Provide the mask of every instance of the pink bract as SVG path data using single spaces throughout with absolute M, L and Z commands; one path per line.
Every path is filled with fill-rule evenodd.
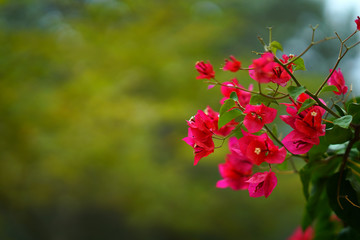
M 239 81 L 235 78 L 230 81 L 232 82 L 224 82 L 222 87 L 221 85 L 221 92 L 224 97 L 221 99 L 220 103 L 222 104 L 228 99 L 229 99 L 232 92 L 236 92 L 238 99 L 240 105 L 244 107 L 248 104 L 249 104 L 251 96 L 251 93 L 244 91 L 238 88 L 246 89 L 238 82 Z M 252 91 L 253 87 L 253 85 L 249 85 L 248 91 Z
M 209 107 L 208 106 L 205 110 L 206 115 L 210 118 L 213 124 L 213 127 L 212 132 L 217 135 L 224 136 L 225 136 L 229 135 L 231 131 L 235 128 L 236 123 L 237 124 L 235 121 L 231 121 L 227 124 L 219 129 L 218 128 L 219 113 L 217 112 L 216 112 Z
M 263 162 L 266 162 L 272 164 L 279 164 L 283 162 L 286 156 L 286 150 L 284 147 L 280 148 L 273 143 L 266 133 L 261 134 L 263 135 L 258 136 L 250 134 L 242 130 L 244 136 L 238 140 L 240 149 L 242 153 L 254 163 L 254 164 L 259 165 Z
M 205 157 L 214 152 L 214 143 L 212 137 L 214 134 L 223 136 L 227 136 L 235 127 L 236 122 L 232 121 L 227 124 L 218 130 L 218 124 L 219 114 L 213 110 L 208 106 L 204 112 L 199 110 L 196 115 L 191 118 L 187 123 L 189 127 L 188 130 L 188 136 L 183 139 L 186 143 L 194 148 L 194 155 L 195 153 L 194 162 L 195 166 L 201 158 Z
M 262 54 L 260 58 L 253 60 L 253 63 L 248 67 L 252 69 L 253 70 L 249 70 L 249 73 L 250 77 L 260 83 L 269 83 L 274 76 L 273 68 L 276 67 L 276 63 L 274 61 L 274 56 L 272 53 L 266 52 L 266 53 Z
M 355 22 L 357 26 L 357 30 L 360 31 L 360 18 L 358 15 L 357 18 L 355 21 Z
M 195 78 L 198 79 L 211 79 L 215 77 L 215 73 L 213 69 L 213 67 L 210 63 L 210 62 L 205 63 L 202 61 L 198 62 L 195 65 L 196 70 L 201 74 Z
M 314 231 L 312 227 L 310 225 L 304 232 L 300 226 L 296 228 L 296 229 L 293 233 L 287 240 L 312 240 L 314 237 Z
M 261 130 L 265 124 L 268 124 L 274 121 L 275 118 L 277 113 L 277 110 L 266 106 L 264 104 L 258 105 L 253 105 L 247 104 L 244 113 L 246 113 L 246 115 L 243 122 L 244 125 L 247 129 L 249 133 L 252 133 L 257 132 Z
M 337 91 L 332 91 L 337 95 L 346 94 L 348 90 L 348 88 L 345 84 L 345 81 L 342 73 L 340 69 L 338 69 L 338 71 L 335 70 L 332 75 L 329 79 L 327 83 L 329 84 L 327 85 L 334 85 L 339 90 Z M 330 73 L 332 70 L 333 69 L 330 69 Z
M 274 77 L 271 80 L 271 82 L 279 84 L 279 85 L 284 87 L 288 84 L 287 83 L 291 78 L 290 74 L 279 64 L 277 62 L 276 65 L 274 69 L 273 68 L 274 73 Z M 293 57 L 290 57 L 284 54 L 280 60 L 283 64 L 285 64 Z M 292 67 L 294 64 L 292 63 L 287 66 L 288 70 L 292 73 L 293 71 Z
M 194 166 L 198 163 L 201 158 L 205 157 L 214 152 L 214 143 L 212 139 L 212 135 L 207 136 L 207 138 L 205 134 L 202 139 L 197 138 L 194 132 L 198 132 L 199 133 L 196 129 L 189 128 L 188 131 L 188 137 L 183 138 L 183 139 L 186 143 L 194 148 Z
M 234 190 L 242 190 L 247 189 L 248 185 L 248 183 L 246 182 L 249 178 L 250 173 L 244 173 L 241 169 L 241 165 L 233 165 L 231 162 L 227 161 L 225 162 L 227 163 L 219 164 L 219 172 L 223 179 L 219 180 L 216 184 L 217 189 L 218 188 L 225 188 L 229 187 L 233 189 Z
M 250 65 L 251 70 L 249 70 L 249 74 L 251 78 L 252 78 L 260 83 L 267 83 L 271 82 L 276 83 L 283 87 L 287 85 L 287 83 L 291 78 L 288 72 L 278 63 L 274 62 L 274 55 L 270 52 L 265 53 L 258 59 L 253 60 L 253 64 Z M 289 56 L 283 54 L 283 59 L 279 59 L 282 63 L 286 64 L 290 58 Z M 293 72 L 292 68 L 293 64 L 289 64 L 287 67 L 290 72 Z
M 252 166 L 253 166 L 252 162 L 243 155 L 241 153 L 238 148 L 238 142 L 236 138 L 231 138 L 229 141 L 229 146 L 231 153 L 227 155 L 226 159 L 226 163 L 222 164 L 219 164 L 219 172 L 223 179 L 218 181 L 216 187 L 220 188 L 224 188 L 229 187 L 235 190 L 247 189 L 248 185 L 247 181 L 250 177 L 252 173 Z
M 269 172 L 265 172 L 261 173 L 261 172 L 255 174 L 247 181 L 249 184 L 248 189 L 250 197 L 258 197 L 265 196 L 266 199 L 269 195 L 270 195 L 277 184 L 277 179 L 275 175 L 275 173 L 270 170 Z
M 294 154 L 304 154 L 308 152 L 312 147 L 313 145 L 317 145 L 321 142 L 320 141 L 318 137 L 313 138 L 306 135 L 296 130 L 294 130 L 288 134 L 282 141 L 287 150 Z
M 313 106 L 304 110 L 299 113 L 298 112 L 301 107 L 303 103 L 306 99 L 311 98 L 307 94 L 303 93 L 298 98 L 296 102 L 292 100 L 294 102 L 291 104 L 283 104 L 287 106 L 286 111 L 291 115 L 281 115 L 280 117 L 285 123 L 289 125 L 298 132 L 306 136 L 306 138 L 317 138 L 321 136 L 325 135 L 325 129 L 326 125 L 322 123 L 322 117 L 325 113 L 325 110 L 319 106 Z M 307 144 L 309 148 L 309 143 L 316 142 L 319 140 L 306 140 Z M 320 101 L 324 102 L 321 98 Z M 289 142 L 289 139 L 286 140 Z
M 230 56 L 230 58 L 231 60 L 226 59 L 225 62 L 225 66 L 223 68 L 224 72 L 225 71 L 237 72 L 241 67 L 241 62 L 237 60 L 234 56 Z
M 299 118 L 296 119 L 294 123 L 295 129 L 309 137 L 313 137 L 312 138 L 321 136 L 325 135 L 325 131 L 326 125 L 322 123 L 322 115 L 320 110 L 319 107 L 315 107 L 311 109 L 307 112 L 307 113 L 303 119 Z
M 248 172 L 252 170 L 253 164 L 251 160 L 250 160 L 245 156 L 244 156 L 240 150 L 240 146 L 237 138 L 236 137 L 232 137 L 229 141 L 229 148 L 231 153 L 227 155 L 227 159 L 228 158 L 230 162 L 234 162 L 239 161 L 240 158 L 242 162 L 242 167 L 243 171 Z

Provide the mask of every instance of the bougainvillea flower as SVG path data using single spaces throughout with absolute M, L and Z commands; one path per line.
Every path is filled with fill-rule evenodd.
M 198 110 L 197 114 L 195 116 L 191 117 L 189 121 L 187 121 L 189 127 L 201 131 L 203 134 L 208 135 L 212 135 L 214 130 L 216 130 L 217 127 L 213 120 L 210 118 L 209 118 L 207 114 L 201 110 Z
M 212 130 L 211 130 L 213 134 L 222 136 L 226 136 L 230 134 L 237 124 L 234 120 L 231 121 L 219 129 L 218 128 L 219 113 L 215 111 L 208 106 L 205 110 L 206 115 L 208 116 L 212 123 L 211 127 L 212 126 L 213 126 Z
M 231 153 L 227 155 L 226 159 L 226 163 L 219 164 L 219 172 L 223 179 L 219 180 L 216 185 L 216 187 L 221 188 L 225 188 L 229 187 L 235 190 L 247 189 L 249 185 L 247 181 L 250 177 L 252 173 L 252 166 L 253 166 L 252 162 L 243 155 L 239 150 L 238 142 L 235 137 L 229 140 L 229 146 Z
M 263 135 L 258 136 L 250 134 L 242 130 L 244 136 L 238 140 L 240 149 L 243 154 L 255 164 L 259 166 L 262 162 L 266 162 L 272 164 L 279 164 L 283 162 L 286 156 L 286 150 L 284 147 L 280 148 L 273 143 L 266 133 L 261 134 Z
M 312 240 L 314 237 L 314 231 L 312 227 L 310 225 L 304 232 L 300 226 L 296 228 L 296 229 L 293 233 L 287 240 Z
M 303 119 L 299 118 L 296 119 L 294 123 L 295 129 L 309 137 L 313 137 L 312 138 L 321 136 L 325 135 L 325 131 L 326 125 L 322 123 L 322 117 L 320 107 L 314 107 L 308 111 Z
M 311 98 L 307 94 L 303 93 L 298 98 L 296 102 L 291 99 L 294 102 L 290 104 L 285 103 L 283 104 L 287 106 L 286 111 L 291 115 L 281 115 L 280 117 L 284 122 L 292 127 L 292 128 L 302 132 L 310 136 L 316 137 L 324 135 L 325 125 L 321 123 L 322 117 L 326 111 L 322 108 L 315 105 L 302 111 L 299 114 L 298 112 L 301 107 L 303 103 L 306 99 Z M 325 102 L 321 99 L 319 100 L 324 103 Z
M 246 115 L 243 122 L 244 126 L 247 128 L 248 132 L 253 133 L 258 131 L 262 129 L 264 125 L 273 122 L 276 116 L 277 112 L 277 110 L 266 106 L 264 104 L 258 105 L 253 105 L 247 104 L 244 112 Z
M 237 60 L 234 56 L 230 56 L 230 60 L 226 59 L 225 62 L 225 66 L 223 68 L 224 71 L 229 71 L 234 72 L 238 71 L 241 67 L 241 62 Z
M 270 52 L 265 53 L 258 59 L 253 60 L 253 64 L 250 65 L 251 70 L 249 70 L 249 74 L 251 78 L 252 78 L 260 83 L 266 83 L 271 82 L 276 83 L 282 86 L 286 86 L 287 82 L 292 78 L 287 71 L 278 63 L 274 62 L 274 55 Z M 279 59 L 282 63 L 286 64 L 293 56 L 282 55 L 283 59 Z M 287 67 L 291 73 L 293 72 L 292 68 L 294 64 L 290 63 Z
M 312 147 L 313 145 L 317 145 L 321 142 L 320 141 L 318 137 L 310 137 L 296 130 L 293 130 L 286 136 L 285 137 L 282 141 L 287 150 L 294 154 L 304 154 L 308 152 Z
M 266 199 L 269 195 L 270 195 L 277 184 L 277 179 L 275 175 L 275 173 L 270 170 L 269 172 L 259 172 L 255 174 L 247 181 L 249 184 L 248 189 L 250 197 L 258 197 L 265 196 Z
M 213 69 L 213 66 L 209 63 L 211 62 L 205 63 L 202 61 L 198 62 L 195 65 L 196 70 L 201 74 L 195 78 L 198 79 L 211 79 L 215 77 L 215 73 Z
M 194 156 L 195 154 L 194 161 L 194 166 L 198 163 L 201 158 L 205 157 L 214 152 L 214 143 L 212 139 L 212 136 L 210 135 L 206 138 L 201 138 L 201 140 L 197 138 L 198 134 L 194 134 L 194 132 L 197 132 L 196 129 L 190 128 L 188 130 L 188 137 L 183 138 L 183 139 L 186 143 L 194 148 Z
M 252 161 L 245 157 L 242 153 L 240 149 L 240 147 L 238 139 L 235 137 L 233 137 L 229 139 L 229 143 L 230 154 L 227 155 L 227 158 L 232 162 L 239 161 L 240 159 L 243 163 L 243 165 L 242 167 L 243 171 L 248 172 L 252 170 L 253 165 Z
M 232 92 L 236 92 L 238 99 L 240 105 L 244 107 L 248 104 L 249 104 L 251 96 L 251 93 L 241 90 L 242 89 L 246 89 L 240 84 L 239 84 L 237 79 L 235 78 L 230 81 L 232 82 L 224 82 L 222 87 L 221 85 L 221 92 L 224 97 L 221 99 L 220 103 L 223 104 L 225 100 L 229 99 Z M 254 90 L 253 89 L 253 85 L 251 84 L 248 89 L 250 91 Z
M 260 58 L 253 60 L 253 63 L 248 67 L 250 68 L 249 73 L 250 77 L 260 83 L 267 83 L 271 82 L 271 79 L 274 78 L 275 74 L 273 70 L 276 66 L 276 64 L 274 61 L 274 55 L 271 53 L 267 52 L 263 54 L 262 54 Z
M 355 21 L 355 22 L 357 26 L 357 30 L 360 31 L 360 17 L 358 16 L 356 20 Z
M 203 111 L 199 110 L 196 115 L 192 117 L 189 121 L 187 121 L 189 127 L 188 130 L 188 136 L 183 139 L 186 143 L 194 148 L 195 160 L 194 165 L 196 165 L 200 159 L 207 156 L 214 151 L 214 143 L 212 137 L 214 133 L 213 132 L 217 127 L 213 121 Z
M 273 69 L 274 75 L 272 79 L 271 78 L 271 82 L 279 84 L 279 85 L 284 87 L 288 84 L 287 83 L 291 78 L 290 74 L 279 64 L 277 62 L 275 66 Z M 294 56 L 288 56 L 284 54 L 280 60 L 283 64 L 285 64 Z M 294 64 L 292 63 L 288 65 L 287 66 L 288 69 L 292 74 L 293 70 L 292 68 Z
M 333 92 L 337 95 L 346 94 L 348 90 L 348 88 L 345 84 L 345 81 L 342 73 L 340 69 L 338 69 L 338 71 L 335 70 L 332 75 L 329 79 L 327 83 L 329 84 L 327 85 L 334 85 L 339 90 Z M 330 69 L 330 73 L 332 70 L 333 69 Z
M 199 110 L 196 115 L 191 118 L 187 123 L 189 127 L 188 132 L 188 136 L 183 139 L 186 143 L 194 148 L 195 160 L 194 165 L 196 165 L 200 159 L 207 156 L 214 151 L 214 143 L 212 138 L 214 134 L 215 135 L 227 136 L 235 127 L 237 123 L 233 120 L 218 130 L 218 124 L 219 114 L 213 110 L 208 106 L 204 112 Z

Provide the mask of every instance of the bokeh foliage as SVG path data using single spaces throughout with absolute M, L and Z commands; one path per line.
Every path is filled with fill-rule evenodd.
M 218 111 L 220 95 L 218 90 L 207 90 L 205 85 L 195 79 L 194 63 L 198 60 L 210 60 L 216 66 L 221 66 L 223 59 L 232 53 L 249 65 L 252 50 L 262 50 L 256 39 L 258 34 L 267 37 L 267 26 L 275 26 L 274 33 L 278 41 L 284 41 L 303 26 L 303 16 L 321 16 L 321 6 L 305 1 L 188 1 L 134 0 L 123 1 L 109 0 L 47 1 L 33 0 L 11 1 L 2 0 L 0 4 L 0 135 L 0 239 L 234 239 L 282 239 L 289 235 L 299 222 L 303 203 L 298 176 L 288 175 L 279 176 L 279 186 L 269 199 L 250 199 L 247 193 L 214 188 L 218 178 L 217 165 L 228 151 L 225 147 L 193 167 L 192 149 L 181 140 L 187 133 L 185 120 L 208 104 Z M 244 85 L 249 84 L 248 76 L 242 74 Z M 222 73 L 225 78 L 231 77 L 226 73 Z

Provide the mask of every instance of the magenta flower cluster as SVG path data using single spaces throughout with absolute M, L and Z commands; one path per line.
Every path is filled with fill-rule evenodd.
M 287 151 L 293 154 L 305 154 L 315 145 L 319 145 L 319 137 L 325 135 L 325 126 L 322 122 L 322 117 L 325 113 L 324 109 L 316 105 L 299 112 L 304 102 L 311 97 L 302 92 L 296 99 L 289 97 L 290 103 L 284 103 L 287 107 L 286 111 L 290 115 L 283 115 L 279 117 L 293 129 L 281 142 L 281 147 L 277 146 L 264 130 L 264 126 L 273 122 L 277 114 L 277 110 L 262 103 L 254 105 L 250 103 L 253 87 L 251 83 L 246 90 L 235 77 L 232 81 L 221 83 L 221 92 L 223 96 L 219 103 L 224 104 L 230 97 L 232 93 L 236 93 L 236 107 L 244 116 L 241 124 L 247 129 L 242 131 L 243 137 L 238 139 L 231 137 L 229 143 L 230 153 L 226 158 L 226 162 L 219 165 L 219 171 L 222 178 L 216 186 L 220 188 L 230 187 L 234 190 L 248 190 L 251 197 L 269 196 L 277 184 L 276 174 L 271 169 L 271 164 L 282 164 L 287 156 Z M 209 107 L 204 112 L 199 110 L 197 114 L 187 121 L 189 127 L 187 136 L 183 140 L 194 148 L 195 165 L 203 158 L 214 152 L 215 147 L 213 137 L 218 136 L 227 137 L 240 123 L 233 120 L 218 130 L 219 114 Z M 250 77 L 260 84 L 271 82 L 283 87 L 290 81 L 295 64 L 291 63 L 286 66 L 287 70 L 275 61 L 273 53 L 266 52 L 252 62 L 248 69 Z M 212 65 L 201 61 L 196 63 L 195 67 L 199 74 L 198 79 L 215 79 L 215 73 Z M 329 79 L 328 84 L 336 86 L 341 95 L 348 91 L 340 69 Z M 241 62 L 231 55 L 229 60 L 225 60 L 224 71 L 236 72 L 241 69 Z M 269 171 L 253 173 L 253 165 L 258 166 L 265 162 L 270 165 Z M 287 64 L 294 56 L 283 55 L 280 63 Z
M 326 194 L 330 198 L 333 178 L 337 177 L 336 196 L 336 204 L 342 209 L 341 200 L 343 198 L 354 207 L 360 208 L 356 203 L 356 199 L 348 199 L 351 193 L 340 195 L 342 186 L 341 177 L 345 178 L 349 181 L 355 181 L 354 186 L 358 186 L 359 182 L 354 176 L 360 176 L 360 166 L 358 155 L 360 148 L 360 118 L 358 112 L 360 108 L 359 100 L 348 101 L 352 88 L 347 86 L 343 74 L 338 66 L 347 51 L 359 44 L 360 41 L 350 46 L 344 44 L 360 30 L 360 16 L 355 20 L 356 30 L 343 41 L 336 32 L 336 37 L 328 38 L 315 42 L 314 37 L 316 27 L 312 27 L 313 31 L 313 40 L 307 49 L 298 55 L 284 54 L 278 58 L 276 54 L 277 50 L 283 51 L 281 44 L 275 41 L 271 41 L 271 31 L 269 35 L 270 40 L 268 45 L 261 41 L 264 47 L 264 53 L 257 53 L 258 57 L 254 59 L 245 67 L 237 58 L 232 55 L 225 61 L 222 70 L 235 73 L 241 70 L 246 71 L 254 83 L 247 86 L 236 78 L 223 82 L 216 79 L 218 75 L 210 62 L 199 61 L 194 65 L 198 73 L 197 79 L 202 79 L 209 85 L 208 89 L 219 86 L 221 95 L 219 113 L 208 107 L 204 111 L 200 110 L 187 121 L 188 129 L 188 134 L 183 140 L 194 149 L 194 166 L 202 159 L 213 153 L 218 142 L 221 147 L 227 140 L 230 153 L 226 155 L 224 162 L 218 165 L 221 178 L 216 183 L 216 188 L 230 188 L 234 190 L 247 190 L 250 197 L 263 197 L 268 198 L 274 190 L 278 183 L 277 174 L 282 171 L 286 162 L 291 161 L 293 173 L 300 173 L 305 198 L 310 196 L 308 189 L 310 185 L 317 186 L 318 178 L 327 180 L 328 192 L 325 193 L 324 187 L 320 188 L 316 199 L 308 202 L 307 209 L 309 215 L 304 220 L 314 221 L 303 224 L 301 228 L 297 228 L 289 239 L 295 240 L 303 239 L 310 240 L 314 238 L 316 229 L 311 226 L 316 220 L 316 216 L 312 216 L 314 209 L 317 205 L 313 201 L 323 201 L 327 204 L 327 199 L 320 199 L 321 194 Z M 306 70 L 304 61 L 301 57 L 314 45 L 335 38 L 339 39 L 341 46 L 339 56 L 336 63 L 314 94 L 306 88 L 297 78 L 294 73 L 299 70 Z M 278 119 L 288 126 L 287 134 L 282 131 L 278 135 L 274 121 Z M 296 166 L 292 161 L 293 157 L 300 158 L 306 162 L 301 171 L 297 171 Z M 318 96 L 324 92 L 331 92 L 335 95 L 328 104 Z M 351 218 L 337 213 L 338 208 L 330 207 L 345 222 Z M 335 152 L 333 144 L 341 144 L 345 150 Z M 347 177 L 345 171 L 348 160 L 353 167 Z M 285 108 L 286 113 L 278 114 L 278 106 Z M 341 157 L 342 163 L 339 169 L 336 165 Z M 312 176 L 315 168 L 323 168 Z M 337 104 L 342 103 L 342 108 Z M 327 166 L 331 159 L 331 165 Z

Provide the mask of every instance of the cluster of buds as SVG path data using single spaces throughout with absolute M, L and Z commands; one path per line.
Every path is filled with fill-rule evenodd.
M 304 62 L 301 57 L 314 45 L 337 37 L 326 38 L 316 42 L 314 40 L 315 27 L 313 31 L 312 42 L 306 50 L 298 55 L 282 55 L 280 59 L 276 55 L 277 50 L 283 51 L 281 44 L 270 39 L 269 44 L 263 44 L 265 51 L 252 61 L 247 68 L 243 68 L 242 63 L 236 57 L 232 56 L 225 60 L 222 70 L 234 73 L 242 70 L 248 72 L 250 78 L 254 80 L 258 87 L 256 92 L 252 83 L 247 88 L 240 84 L 238 79 L 234 78 L 226 82 L 221 82 L 216 79 L 216 74 L 211 63 L 202 61 L 196 63 L 195 67 L 199 74 L 196 78 L 202 79 L 209 84 L 208 89 L 218 86 L 223 97 L 220 101 L 221 106 L 219 113 L 208 107 L 204 111 L 200 110 L 187 121 L 188 127 L 188 136 L 182 139 L 193 148 L 195 157 L 194 165 L 198 164 L 199 160 L 214 152 L 215 146 L 214 139 L 228 140 L 230 152 L 225 158 L 225 162 L 218 165 L 221 178 L 215 186 L 221 188 L 230 188 L 234 190 L 248 190 L 250 197 L 269 197 L 277 184 L 276 174 L 279 169 L 274 169 L 273 164 L 281 164 L 295 157 L 301 158 L 308 162 L 308 154 L 314 145 L 319 145 L 321 140 L 327 133 L 327 122 L 332 127 L 339 126 L 345 129 L 352 127 L 355 131 L 355 137 L 346 140 L 352 142 L 359 141 L 360 125 L 352 120 L 354 115 L 348 110 L 337 113 L 332 108 L 340 108 L 333 99 L 332 107 L 319 97 L 320 92 L 333 92 L 337 97 L 337 102 L 345 103 L 350 93 L 338 64 L 348 50 L 357 45 L 359 42 L 349 47 L 345 44 L 360 28 L 360 18 L 355 19 L 356 29 L 347 39 L 343 40 L 336 34 L 341 43 L 341 48 L 337 62 L 316 92 L 312 93 L 301 84 L 294 74 L 298 70 L 305 70 Z M 268 125 L 276 119 L 278 112 L 276 108 L 279 103 L 286 106 L 287 115 L 280 115 L 279 118 L 293 129 L 282 139 Z M 307 231 L 304 236 L 313 236 L 311 226 L 307 226 Z M 267 93 L 264 92 L 263 84 L 268 84 Z M 339 168 L 342 176 L 345 166 Z M 302 233 L 299 229 L 296 233 L 299 237 Z M 328 114 L 335 119 L 327 119 Z M 298 172 L 293 164 L 294 172 Z

